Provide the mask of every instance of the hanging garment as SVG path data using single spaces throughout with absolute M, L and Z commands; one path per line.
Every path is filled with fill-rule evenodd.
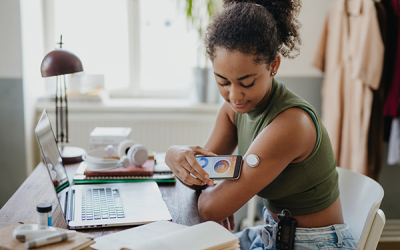
M 399 26 L 400 4 L 398 0 L 391 0 L 390 3 L 393 11 L 397 17 L 397 22 L 391 23 L 391 26 L 397 27 L 397 32 L 395 33 L 397 36 L 397 50 L 392 52 L 396 54 L 396 60 L 394 65 L 394 69 L 393 76 L 389 93 L 386 102 L 385 101 L 384 114 L 386 116 L 395 117 L 400 115 L 400 110 L 399 112 L 400 104 L 400 70 L 398 70 L 400 66 L 400 43 L 399 45 L 400 37 L 400 33 L 398 30 Z
M 392 69 L 390 82 L 391 84 L 384 107 L 385 123 L 385 138 L 389 136 L 387 164 L 391 165 L 400 163 L 400 122 L 399 118 L 400 114 L 400 73 L 399 69 L 400 65 L 400 34 L 399 30 L 400 24 L 400 2 L 397 0 L 383 0 L 382 2 L 388 13 L 388 23 L 390 23 L 390 29 L 388 35 L 390 35 L 388 42 L 392 43 L 387 45 L 392 46 L 388 49 L 392 52 Z M 390 135 L 388 135 L 386 126 L 391 125 Z
M 390 139 L 389 137 L 388 153 L 388 157 L 387 161 L 389 165 L 399 164 L 400 162 L 400 118 L 394 118 L 392 121 Z
M 324 82 L 322 88 L 322 110 L 323 122 L 329 133 L 337 161 L 339 166 L 367 175 L 367 142 L 373 95 L 371 89 L 378 89 L 382 72 L 384 47 L 381 36 L 375 7 L 372 0 L 355 0 L 349 1 L 337 0 L 331 7 L 328 13 L 320 43 L 315 56 L 313 64 L 325 73 Z
M 372 90 L 373 94 L 373 101 L 372 105 L 368 137 L 368 145 L 367 162 L 368 166 L 367 175 L 378 182 L 379 173 L 382 167 L 383 157 L 384 128 L 383 110 L 385 99 L 385 93 L 389 86 L 388 69 L 393 67 L 389 60 L 392 56 L 387 46 L 387 16 L 385 8 L 382 2 L 375 2 L 376 11 L 380 29 L 381 36 L 385 47 L 383 68 L 379 88 L 376 90 Z
M 384 99 L 386 105 L 390 105 L 386 103 L 388 98 L 388 94 L 394 90 L 390 91 L 393 84 L 393 79 L 395 74 L 398 74 L 397 70 L 400 66 L 398 63 L 396 66 L 396 59 L 400 45 L 398 41 L 399 35 L 400 35 L 399 28 L 400 21 L 399 17 L 400 11 L 400 4 L 398 0 L 381 0 L 380 3 L 384 6 L 386 14 L 386 19 L 387 27 L 385 47 L 385 58 L 383 74 L 383 78 L 386 78 L 380 82 L 385 84 Z M 390 130 L 393 116 L 384 116 L 384 141 L 389 142 Z M 397 61 L 400 63 L 400 60 Z

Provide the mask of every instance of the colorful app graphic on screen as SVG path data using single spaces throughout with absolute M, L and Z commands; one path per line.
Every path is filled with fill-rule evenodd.
M 204 169 L 210 174 L 210 178 L 216 178 L 233 177 L 237 158 L 234 156 L 220 156 L 218 157 L 200 157 L 196 158 L 200 166 Z
M 217 162 L 214 166 L 214 171 L 219 174 L 222 174 L 229 170 L 230 166 L 230 163 L 226 160 L 221 160 Z

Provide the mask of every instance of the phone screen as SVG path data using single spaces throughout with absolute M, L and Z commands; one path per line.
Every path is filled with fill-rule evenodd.
M 240 170 L 241 164 L 241 157 L 236 155 L 230 155 L 226 156 L 217 156 L 209 157 L 201 156 L 195 157 L 201 167 L 210 175 L 210 178 L 219 179 L 235 179 L 239 177 Z

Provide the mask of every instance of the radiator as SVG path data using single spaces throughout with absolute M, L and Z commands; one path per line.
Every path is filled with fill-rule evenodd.
M 400 220 L 398 219 L 387 219 L 380 239 L 380 242 L 400 242 Z
M 147 147 L 149 151 L 164 152 L 172 145 L 197 145 L 202 146 L 207 139 L 215 123 L 216 113 L 197 114 L 183 113 L 136 113 L 128 112 L 124 113 L 84 112 L 70 112 L 68 117 L 69 121 L 69 142 L 68 146 L 76 146 L 89 150 L 89 136 L 92 130 L 96 127 L 128 127 L 133 128 L 129 138 Z M 48 111 L 50 119 L 54 130 L 55 128 L 55 115 L 53 111 Z

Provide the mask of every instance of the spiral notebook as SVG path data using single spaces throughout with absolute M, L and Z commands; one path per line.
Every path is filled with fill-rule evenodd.
M 175 183 L 175 175 L 169 168 L 162 159 L 156 160 L 156 164 L 155 161 L 150 160 L 145 164 L 146 166 L 138 172 L 131 171 L 132 174 L 130 175 L 125 172 L 124 174 L 118 174 L 118 171 L 114 171 L 110 174 L 106 174 L 92 173 L 94 171 L 86 171 L 86 163 L 82 162 L 78 168 L 76 173 L 73 178 L 73 183 L 78 184 L 108 183 L 135 182 L 150 181 L 154 181 L 160 184 L 165 183 Z M 113 171 L 111 170 L 106 172 Z M 151 171 L 151 167 L 153 170 Z
M 141 166 L 136 166 L 132 164 L 130 164 L 127 168 L 121 167 L 123 166 L 114 169 L 108 170 L 97 171 L 93 171 L 86 169 L 85 168 L 84 175 L 88 177 L 110 176 L 152 176 L 154 172 L 154 168 L 155 162 L 154 160 L 148 160 Z

